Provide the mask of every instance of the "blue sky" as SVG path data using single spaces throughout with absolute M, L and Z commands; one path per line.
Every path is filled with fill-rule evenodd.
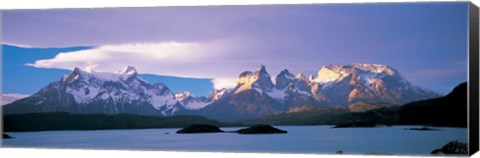
M 467 47 L 467 2 L 456 2 L 454 3 L 405 3 L 296 5 L 240 6 L 180 7 L 95 9 L 25 10 L 2 11 L 3 20 L 2 39 L 7 44 L 21 46 L 26 48 L 3 47 L 3 89 L 4 93 L 34 93 L 51 81 L 57 80 L 75 67 L 92 67 L 97 71 L 116 71 L 127 65 L 135 66 L 145 79 L 153 83 L 162 82 L 168 85 L 174 91 L 189 90 L 198 95 L 207 95 L 213 89 L 212 81 L 216 87 L 230 86 L 238 74 L 246 70 L 253 70 L 264 64 L 273 77 L 286 67 L 293 73 L 316 74 L 322 65 L 333 64 L 368 63 L 385 64 L 397 69 L 411 82 L 422 87 L 442 93 L 446 93 L 459 83 L 466 81 Z M 34 49 L 36 48 L 66 48 L 64 49 Z

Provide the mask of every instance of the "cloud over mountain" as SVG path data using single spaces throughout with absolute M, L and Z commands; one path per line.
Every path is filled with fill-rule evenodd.
M 96 47 L 91 49 L 60 53 L 53 58 L 38 60 L 33 63 L 29 63 L 25 65 L 41 68 L 52 68 L 72 70 L 75 66 L 87 70 L 93 70 L 103 72 L 114 72 L 118 67 L 122 67 L 126 65 L 138 65 L 137 67 L 143 70 L 144 74 L 151 74 L 171 76 L 191 78 L 215 78 L 211 81 L 217 86 L 214 87 L 221 88 L 228 87 L 231 83 L 226 82 L 228 77 L 237 75 L 232 70 L 240 69 L 233 65 L 222 64 L 222 61 L 226 62 L 233 60 L 230 56 L 235 56 L 236 52 L 229 51 L 226 47 L 233 48 L 230 44 L 223 42 L 216 41 L 212 42 L 199 43 L 193 42 L 172 42 L 150 43 L 123 44 L 119 45 L 108 45 Z
M 180 72 L 175 70 L 163 69 L 158 69 L 163 65 L 172 65 L 194 64 L 219 55 L 220 51 L 222 51 L 210 44 L 200 43 L 161 42 L 163 43 L 144 43 L 100 46 L 91 49 L 69 52 L 63 52 L 50 59 L 37 60 L 35 63 L 26 65 L 42 68 L 54 68 L 67 69 L 71 70 L 75 67 L 80 67 L 86 69 L 94 69 L 97 71 L 113 72 L 116 68 L 126 65 L 139 65 L 138 67 L 143 70 L 148 74 L 160 74 L 183 77 L 187 77 L 208 78 L 209 76 L 199 72 L 195 73 L 189 72 Z
M 75 66 L 87 70 L 94 70 L 98 72 L 114 72 L 119 67 L 123 67 L 126 65 L 136 65 L 137 68 L 142 70 L 142 74 L 149 74 L 190 78 L 196 78 L 211 79 L 215 89 L 228 88 L 235 86 L 235 78 L 238 72 L 242 72 L 245 68 L 252 69 L 261 64 L 268 65 L 274 73 L 279 72 L 288 62 L 280 62 L 275 59 L 275 52 L 265 51 L 265 53 L 259 54 L 254 51 L 255 42 L 245 40 L 233 39 L 224 39 L 220 40 L 199 42 L 175 42 L 139 43 L 99 46 L 84 50 L 67 52 L 62 52 L 50 59 L 42 59 L 38 60 L 33 63 L 28 63 L 25 65 L 40 68 L 50 68 L 72 70 Z M 310 64 L 304 61 L 300 66 L 304 64 Z

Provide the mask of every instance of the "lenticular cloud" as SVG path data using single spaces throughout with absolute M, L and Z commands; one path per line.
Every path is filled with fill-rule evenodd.
M 222 78 L 235 77 L 238 71 L 228 71 L 231 70 L 236 70 L 235 65 L 229 64 L 225 64 L 235 59 L 235 52 L 229 50 L 230 46 L 228 44 L 219 42 L 201 43 L 169 42 L 164 42 L 160 43 L 142 43 L 115 45 L 108 45 L 91 48 L 92 49 L 60 53 L 53 58 L 49 59 L 38 60 L 33 63 L 26 64 L 26 65 L 41 68 L 53 68 L 73 70 L 76 66 L 83 69 L 102 72 L 113 72 L 126 65 L 132 65 L 136 67 L 140 73 L 192 78 Z M 214 87 L 218 88 L 223 88 L 230 85 L 222 82 Z M 237 66 L 239 70 L 241 66 Z
M 193 62 L 209 56 L 215 53 L 214 51 L 207 52 L 204 50 L 208 49 L 208 45 L 195 43 L 188 43 L 167 42 L 163 43 L 149 43 L 135 44 L 113 45 L 109 45 L 101 46 L 86 50 L 60 53 L 52 59 L 38 60 L 33 64 L 27 64 L 39 68 L 49 68 L 72 69 L 75 67 L 80 67 L 85 69 L 94 67 L 96 71 L 113 71 L 119 67 L 123 67 L 125 65 L 134 65 L 141 68 L 144 72 L 156 74 L 165 72 L 149 68 L 149 65 L 161 65 L 161 63 L 168 63 L 173 64 L 181 62 Z M 184 76 L 193 77 L 187 74 L 183 74 L 179 76 Z

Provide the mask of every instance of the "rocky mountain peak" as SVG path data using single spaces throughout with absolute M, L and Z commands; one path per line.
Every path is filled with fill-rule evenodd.
M 137 71 L 135 67 L 129 65 L 127 66 L 117 73 L 131 75 L 136 75 L 137 73 Z
M 256 71 L 258 72 L 262 74 L 262 73 L 265 74 L 265 73 L 268 74 L 266 70 L 266 69 L 265 65 L 260 65 L 260 68 Z
M 255 88 L 258 91 L 271 90 L 274 86 L 273 81 L 272 83 L 271 78 L 267 71 L 265 66 L 261 65 L 259 69 L 252 73 L 251 71 L 246 71 L 240 74 L 238 79 L 237 77 L 237 84 L 235 93 L 239 93 L 246 90 L 253 89 Z
M 75 67 L 73 71 L 68 75 L 65 75 L 62 80 L 65 83 L 69 83 L 74 81 L 75 80 L 79 79 L 82 75 L 82 70 L 81 70 L 77 67 Z
M 276 88 L 279 89 L 285 89 L 288 85 L 296 80 L 295 76 L 292 74 L 286 69 L 285 69 L 279 73 L 276 78 Z
M 181 101 L 188 97 L 193 96 L 191 93 L 192 92 L 185 91 L 181 91 L 183 92 L 178 92 L 175 94 L 175 98 L 180 101 Z
M 289 71 L 288 69 L 285 69 L 281 71 L 277 76 L 293 76 Z
M 329 102 L 336 104 L 347 104 L 356 101 L 385 102 L 396 104 L 402 104 L 411 101 L 430 98 L 439 96 L 435 93 L 424 90 L 411 84 L 396 70 L 386 65 L 376 64 L 366 64 L 352 63 L 354 64 L 342 65 L 325 65 L 318 73 L 318 77 L 313 80 L 313 90 L 317 98 L 328 98 Z
M 226 94 L 230 92 L 231 89 L 221 88 L 223 89 L 217 89 L 213 91 L 210 95 L 210 100 L 215 101 L 217 101 L 223 98 Z
M 300 73 L 296 75 L 295 78 L 301 80 L 307 80 L 307 78 L 304 74 Z

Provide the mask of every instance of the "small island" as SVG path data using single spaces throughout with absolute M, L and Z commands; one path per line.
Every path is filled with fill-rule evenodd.
M 176 133 L 180 134 L 184 134 L 201 133 L 220 133 L 224 132 L 223 130 L 219 129 L 219 127 L 213 125 L 205 124 L 192 124 L 194 125 L 190 125 L 182 129 L 177 131 Z
M 265 125 L 261 124 L 262 125 L 255 125 L 235 131 L 228 131 L 228 133 L 249 134 L 282 134 L 287 133 L 287 131 L 278 129 L 273 127 L 269 125 Z M 226 132 L 222 130 L 218 127 L 213 125 L 205 124 L 194 124 L 186 127 L 176 132 L 178 134 L 185 134 L 206 133 L 223 133 Z
M 252 126 L 247 128 L 241 129 L 237 131 L 236 132 L 240 134 L 283 134 L 287 133 L 287 131 L 278 129 L 273 127 L 269 125 L 254 125 Z
M 373 123 L 359 122 L 349 122 L 351 123 L 347 123 L 339 124 L 331 128 L 367 128 L 378 127 L 382 127 L 380 126 L 376 126 L 378 125 Z
M 421 127 L 423 128 L 405 128 L 405 130 L 410 130 L 425 131 L 431 131 L 440 130 L 440 129 L 425 127 Z

